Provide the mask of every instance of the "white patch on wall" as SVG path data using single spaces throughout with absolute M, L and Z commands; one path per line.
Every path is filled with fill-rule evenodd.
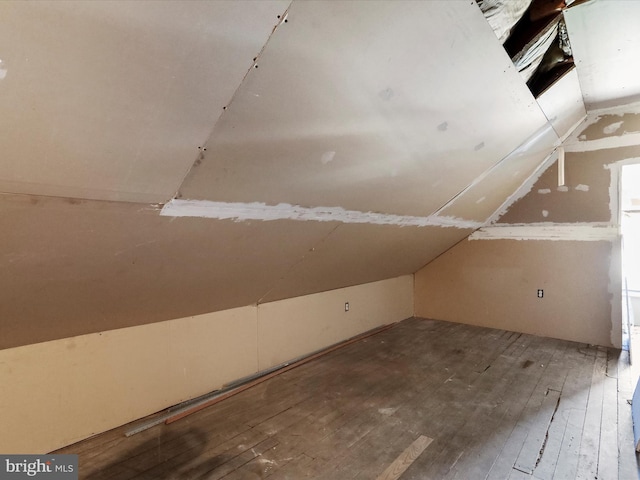
M 545 218 L 547 218 L 549 214 L 549 211 L 545 210 L 542 210 L 542 216 Z
M 547 188 L 543 188 L 545 189 L 538 189 L 538 193 L 541 194 L 547 194 L 551 193 L 551 189 Z
M 321 158 L 322 165 L 323 164 L 327 164 L 334 160 L 336 153 L 335 151 L 326 151 L 328 152 L 324 152 Z
M 588 185 L 580 184 L 575 187 L 575 190 L 587 192 L 589 191 L 589 187 Z
M 482 203 L 486 198 L 487 197 L 484 196 L 480 197 L 478 200 L 477 199 L 475 203 L 478 204 Z
M 202 200 L 189 200 L 173 199 L 163 207 L 159 215 L 173 217 L 191 217 L 210 218 L 222 220 L 233 220 L 237 222 L 252 220 L 268 221 L 281 220 L 336 222 L 355 224 L 369 224 L 424 227 L 429 226 L 450 227 L 466 229 L 476 229 L 484 224 L 478 222 L 470 221 L 448 216 L 442 216 L 432 215 L 427 217 L 409 216 L 349 210 L 338 207 L 305 207 L 287 204 L 269 205 L 260 202 L 248 203 L 237 203 L 217 202 Z
M 614 133 L 620 129 L 624 122 L 622 121 L 618 121 L 620 122 L 615 122 L 608 125 L 603 128 L 603 133 L 609 135 Z
M 619 231 L 618 227 L 603 223 L 567 224 L 542 223 L 538 224 L 529 224 L 483 227 L 472 234 L 468 240 L 494 240 L 501 239 L 522 240 L 585 241 L 611 241 L 617 238 Z
M 569 187 L 565 185 L 561 185 L 563 186 L 558 186 L 557 189 L 560 192 L 567 192 L 569 191 Z

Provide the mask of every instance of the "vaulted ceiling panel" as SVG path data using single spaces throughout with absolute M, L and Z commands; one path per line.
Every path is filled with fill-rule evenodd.
M 416 271 L 471 233 L 471 229 L 431 227 L 402 227 L 383 225 L 340 224 L 337 228 L 311 251 L 280 280 L 261 301 L 266 302 L 385 279 Z
M 586 106 L 589 110 L 614 106 L 640 100 L 640 64 L 638 60 L 638 50 L 640 43 L 640 2 L 625 0 L 590 1 L 565 11 L 565 16 L 573 48 L 573 53 Z
M 444 216 L 449 216 L 482 223 L 486 222 L 523 183 L 537 171 L 554 150 L 560 140 L 554 131 L 548 123 L 544 128 L 533 134 L 530 138 L 484 175 L 478 178 L 478 180 L 437 214 Z
M 162 202 L 172 197 L 211 131 L 216 120 L 251 66 L 251 59 L 261 50 L 289 1 L 197 2 L 0 2 L 0 78 L 0 150 L 0 191 L 128 201 Z
M 545 118 L 475 3 L 442 1 L 416 2 L 294 2 L 213 131 L 201 163 L 193 168 L 179 192 L 183 198 L 233 202 L 285 203 L 310 207 L 327 206 L 356 210 L 411 215 L 430 215 L 545 124 Z
M 582 93 L 579 82 L 577 70 L 575 68 L 566 74 L 553 85 L 540 95 L 537 100 L 546 117 L 559 137 L 564 139 L 572 132 L 579 123 L 585 119 L 586 113 Z
M 281 278 L 336 227 L 338 223 L 277 221 L 267 222 L 236 222 L 228 220 L 159 217 L 157 209 L 124 202 L 103 202 L 20 195 L 1 195 L 0 200 L 0 230 L 4 233 L 0 254 L 0 290 L 2 294 L 0 305 L 0 348 L 181 317 L 254 304 Z

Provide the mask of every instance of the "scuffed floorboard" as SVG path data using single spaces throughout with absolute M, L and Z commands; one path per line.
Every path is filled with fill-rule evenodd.
M 63 449 L 58 453 L 77 453 L 80 457 L 80 478 L 96 480 L 121 479 L 328 479 L 373 479 L 389 471 L 417 440 L 432 439 L 427 448 L 414 449 L 409 461 L 402 460 L 401 480 L 446 479 L 638 479 L 629 402 L 634 382 L 626 352 L 493 329 L 415 318 L 398 323 L 394 328 L 343 348 L 266 381 L 227 400 L 170 425 L 160 425 L 126 439 L 126 426 Z

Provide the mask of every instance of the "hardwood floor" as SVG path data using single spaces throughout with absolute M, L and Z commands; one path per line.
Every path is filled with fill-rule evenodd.
M 55 452 L 79 454 L 80 478 L 96 480 L 119 479 L 332 479 L 572 479 L 638 479 L 630 412 L 633 379 L 626 363 L 626 352 L 516 333 L 424 319 L 408 319 L 383 332 L 340 349 L 280 375 L 170 425 L 162 424 L 128 438 L 123 433 L 131 428 L 130 424 Z

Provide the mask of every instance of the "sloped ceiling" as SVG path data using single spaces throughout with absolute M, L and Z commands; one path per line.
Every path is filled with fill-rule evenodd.
M 640 2 L 623 0 L 593 0 L 577 7 L 567 9 L 565 16 L 572 43 L 574 56 L 586 107 L 590 110 L 612 107 L 640 101 L 640 66 L 638 59 L 640 44 Z
M 377 2 L 260 0 L 236 2 L 0 2 L 0 222 L 4 236 L 0 248 L 0 327 L 0 348 L 162 320 L 296 296 L 413 273 L 486 222 L 530 175 L 542 167 L 563 135 L 585 115 L 574 77 L 563 83 L 572 95 L 550 95 L 536 103 L 474 1 Z

